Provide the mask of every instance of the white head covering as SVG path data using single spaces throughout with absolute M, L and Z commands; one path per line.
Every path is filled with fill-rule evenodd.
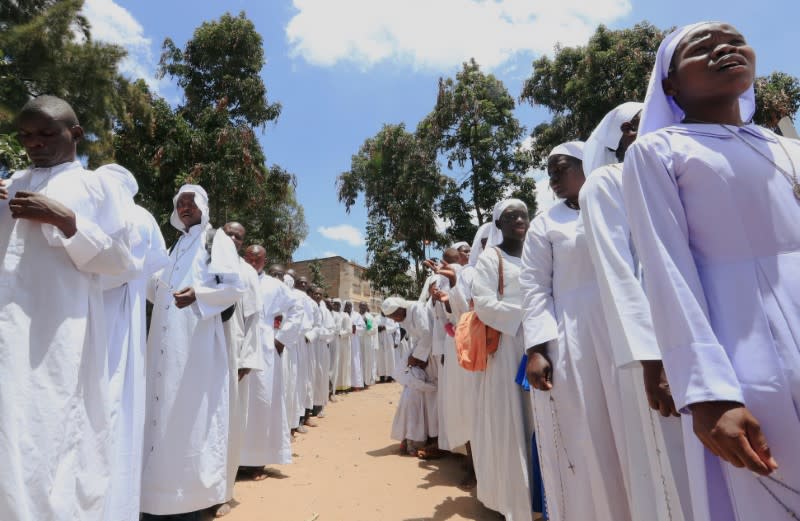
M 114 204 L 103 206 L 108 209 L 97 216 L 98 221 L 102 222 L 106 230 L 114 233 L 123 227 L 127 227 L 131 245 L 138 245 L 141 241 L 141 235 L 139 230 L 136 205 L 133 198 L 138 191 L 138 184 L 132 173 L 122 166 L 115 164 L 110 164 L 99 167 L 94 172 L 99 175 L 98 179 L 107 188 L 106 195 L 113 198 Z
M 661 43 L 657 52 L 655 64 L 650 77 L 638 134 L 642 136 L 668 126 L 679 123 L 684 119 L 685 115 L 672 97 L 665 94 L 661 82 L 668 77 L 669 72 L 674 53 L 681 40 L 690 32 L 699 27 L 714 22 L 701 22 L 679 28 L 668 35 Z M 740 115 L 743 121 L 750 121 L 755 111 L 755 97 L 754 88 L 751 84 L 749 89 L 740 96 Z
M 203 230 L 210 221 L 208 202 L 208 196 L 205 190 L 199 185 L 186 184 L 181 187 L 178 192 L 173 198 L 173 211 L 170 217 L 170 221 L 171 225 L 183 233 L 187 232 L 177 212 L 177 201 L 181 194 L 186 193 L 195 193 L 194 200 L 196 206 L 202 211 L 201 226 Z
M 466 246 L 470 246 L 468 242 L 464 241 L 460 241 L 455 243 L 450 247 L 457 250 L 462 247 Z
M 116 179 L 132 198 L 138 193 L 139 188 L 138 183 L 132 173 L 125 168 L 117 164 L 109 164 L 100 167 L 94 171 L 96 173 L 109 175 Z
M 583 154 L 583 164 L 584 172 L 588 175 L 597 168 L 619 162 L 615 153 L 622 135 L 621 126 L 632 119 L 643 107 L 643 103 L 633 102 L 626 102 L 613 109 L 602 119 L 585 144 Z
M 284 274 L 283 278 L 283 282 L 290 288 L 294 289 L 295 280 L 292 276 L 288 274 Z
M 342 300 L 338 298 L 336 298 L 332 299 L 333 304 L 334 303 L 337 303 L 342 304 Z
M 481 243 L 482 239 L 488 238 L 491 228 L 495 226 L 493 222 L 488 222 L 481 225 L 477 231 L 472 243 L 468 265 L 469 266 L 474 266 L 477 264 L 478 258 L 484 249 Z
M 432 284 L 437 283 L 438 275 L 433 274 L 428 276 L 424 283 L 420 294 L 418 300 L 420 302 L 426 302 L 429 297 L 429 289 Z
M 411 306 L 411 302 L 408 301 L 398 296 L 393 296 L 385 299 L 381 305 L 381 309 L 385 316 L 389 316 L 400 308 L 407 309 Z
M 584 156 L 583 153 L 585 143 L 580 141 L 569 142 L 563 143 L 553 148 L 548 156 L 548 159 L 554 155 L 567 155 L 578 159 L 582 161 Z
M 486 246 L 487 249 L 501 244 L 503 241 L 502 231 L 494 223 L 501 218 L 500 217 L 504 210 L 510 206 L 518 203 L 527 209 L 527 205 L 519 199 L 511 198 L 500 201 L 495 205 L 493 210 L 492 221 L 489 236 Z

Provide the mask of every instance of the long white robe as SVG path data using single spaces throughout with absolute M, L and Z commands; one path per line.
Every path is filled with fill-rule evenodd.
M 623 194 L 635 247 L 641 259 L 653 323 L 676 405 L 685 411 L 689 404 L 712 400 L 743 402 L 758 420 L 780 469 L 768 478 L 760 478 L 745 469 L 736 468 L 713 457 L 688 432 L 685 439 L 695 521 L 730 519 L 790 519 L 783 505 L 800 516 L 800 495 L 781 484 L 800 491 L 800 415 L 800 230 L 800 205 L 793 195 L 790 183 L 770 162 L 740 141 L 741 137 L 789 173 L 794 169 L 778 140 L 782 142 L 795 165 L 800 165 L 800 144 L 753 125 L 723 128 L 718 125 L 675 125 L 642 137 L 629 148 L 623 170 Z M 728 512 L 732 500 L 734 513 Z
M 360 341 L 362 356 L 362 366 L 364 381 L 365 385 L 373 385 L 376 381 L 377 369 L 376 360 L 377 352 L 378 334 L 375 316 L 369 313 L 365 313 L 362 317 L 364 324 L 364 329 L 361 334 Z M 370 323 L 370 328 L 366 327 L 368 318 Z
M 405 385 L 413 384 L 405 402 L 398 403 L 398 407 L 393 424 L 394 439 L 398 439 L 402 430 L 405 437 L 414 441 L 426 441 L 428 437 L 437 437 L 439 431 L 436 403 L 436 385 L 434 381 L 436 374 L 429 370 L 431 366 L 430 362 L 432 349 L 432 331 L 433 323 L 430 311 L 425 302 L 411 302 L 410 307 L 406 309 L 406 316 L 399 324 L 407 330 L 412 346 L 411 356 L 419 360 L 428 362 L 428 366 L 425 371 L 425 377 L 415 377 L 405 370 L 409 367 L 405 359 L 401 369 L 398 365 L 395 374 L 397 379 Z M 416 382 L 409 382 L 408 378 L 414 378 L 421 384 L 415 388 Z M 420 427 L 425 429 L 425 437 L 418 440 L 421 436 Z
M 4 463 L 0 478 L 0 518 L 18 521 L 101 520 L 109 480 L 110 448 L 107 351 L 108 341 L 102 291 L 98 274 L 116 275 L 131 269 L 127 230 L 111 191 L 102 178 L 84 170 L 77 161 L 45 169 L 35 168 L 15 173 L 7 184 L 10 199 L 0 202 L 0 251 L 2 255 L 2 273 L 0 277 L 0 460 Z M 68 239 L 54 227 L 11 217 L 8 203 L 19 190 L 39 192 L 61 202 L 76 214 L 77 233 Z
M 314 407 L 323 407 L 327 405 L 328 401 L 330 385 L 330 366 L 331 366 L 329 345 L 334 337 L 334 319 L 323 300 L 318 303 L 321 320 L 319 336 L 314 344 L 315 354 L 314 379 Z
M 363 388 L 365 384 L 364 379 L 362 353 L 361 343 L 363 339 L 363 333 L 365 326 L 362 316 L 356 312 L 351 312 L 350 316 L 353 324 L 356 329 L 351 338 L 351 377 L 352 387 L 357 388 Z
M 620 383 L 610 352 L 608 331 L 600 302 L 599 291 L 577 212 L 560 202 L 535 218 L 526 237 L 520 281 L 525 294 L 524 312 L 525 346 L 529 348 L 549 341 L 548 352 L 552 365 L 552 392 L 531 391 L 548 514 L 555 521 L 591 516 L 601 521 L 624 521 L 630 519 L 624 476 L 618 450 L 625 448 L 622 432 L 614 432 L 613 424 L 621 425 L 621 404 L 614 394 Z
M 532 515 L 531 496 L 529 485 L 530 442 L 532 435 L 530 424 L 530 406 L 525 392 L 514 380 L 524 352 L 522 327 L 521 290 L 519 282 L 520 259 L 503 253 L 504 279 L 504 295 L 500 301 L 498 294 L 499 261 L 496 250 L 482 252 L 477 263 L 473 289 L 474 310 L 483 322 L 501 332 L 501 340 L 497 351 L 490 356 L 478 391 L 474 433 L 471 443 L 477 482 L 477 497 L 486 506 L 503 514 L 507 521 L 530 520 Z
M 378 319 L 379 324 L 385 329 L 378 334 L 379 340 L 379 350 L 377 360 L 377 372 L 379 377 L 392 377 L 395 371 L 395 347 L 397 343 L 395 336 L 399 329 L 397 323 L 387 317 L 381 316 Z
M 168 254 L 162 234 L 153 216 L 143 208 L 135 206 L 130 216 L 136 228 L 136 239 L 131 245 L 134 269 L 130 272 L 113 277 L 103 276 L 105 312 L 109 328 L 109 344 L 108 359 L 113 449 L 110 469 L 111 483 L 106 500 L 105 519 L 111 521 L 138 521 L 140 509 L 141 481 L 146 394 L 146 298 L 147 284 L 151 276 L 168 263 Z
M 329 344 L 330 368 L 330 376 L 331 392 L 334 393 L 339 389 L 341 379 L 339 370 L 340 364 L 340 357 L 341 347 L 340 336 L 342 321 L 342 313 L 331 309 L 332 323 L 332 330 L 331 332 L 332 338 Z
M 226 496 L 228 500 L 233 499 L 233 490 L 238 469 L 249 398 L 249 383 L 247 379 L 256 376 L 251 373 L 240 382 L 238 378 L 238 370 L 245 369 L 258 372 L 264 369 L 264 358 L 261 352 L 260 325 L 260 312 L 263 306 L 259 279 L 256 271 L 242 259 L 239 259 L 241 280 L 245 283 L 245 291 L 237 303 L 231 318 L 223 324 L 228 349 L 229 365 L 229 399 L 230 403 L 227 466 L 227 489 Z
M 446 350 L 445 344 L 448 338 L 445 328 L 448 318 L 442 304 L 429 299 L 426 304 L 427 308 L 432 320 L 432 347 L 428 370 L 430 380 L 436 387 L 436 410 L 438 430 L 438 446 L 445 450 L 451 450 L 456 447 L 449 442 L 447 410 L 445 401 L 452 393 L 447 393 L 447 374 L 442 364 L 442 358 Z
M 602 305 L 611 340 L 609 345 L 615 366 L 620 373 L 630 373 L 631 379 L 621 375 L 630 385 L 620 388 L 621 393 L 629 391 L 622 409 L 625 433 L 625 446 L 622 452 L 623 469 L 626 473 L 632 519 L 677 520 L 692 519 L 688 479 L 680 418 L 664 418 L 649 408 L 642 381 L 641 361 L 661 359 L 645 294 L 638 277 L 640 271 L 637 258 L 630 239 L 630 231 L 622 197 L 622 164 L 604 166 L 592 172 L 580 192 L 581 217 L 588 248 L 591 255 L 599 287 Z
M 303 297 L 303 293 L 290 288 L 290 294 L 295 304 L 302 311 L 298 333 L 291 344 L 286 344 L 282 357 L 284 382 L 284 392 L 286 408 L 287 421 L 291 429 L 297 429 L 300 424 L 300 418 L 304 415 L 305 409 L 300 400 L 299 387 L 304 386 L 303 373 L 300 367 L 301 347 L 305 349 L 305 335 L 309 328 L 309 321 L 306 315 Z
M 321 323 L 321 315 L 318 306 L 307 294 L 297 289 L 292 289 L 304 306 L 304 322 L 303 329 L 304 337 L 297 342 L 298 364 L 297 389 L 298 419 L 305 416 L 306 410 L 310 410 L 314 407 L 313 384 L 313 379 L 315 360 L 314 344 L 319 335 L 319 331 Z
M 342 391 L 349 389 L 353 386 L 352 379 L 352 363 L 351 344 L 353 335 L 352 332 L 352 320 L 350 314 L 345 312 L 340 313 L 341 318 L 339 334 L 339 368 L 337 374 L 337 382 L 336 389 Z
M 427 380 L 427 374 L 422 368 L 409 366 L 402 373 L 398 381 L 404 386 L 392 424 L 391 438 L 398 441 L 410 440 L 416 442 L 423 442 L 427 441 L 429 429 L 424 411 L 426 404 L 425 394 L 436 391 L 436 387 Z
M 296 342 L 302 323 L 303 308 L 292 296 L 289 289 L 286 285 L 274 278 L 262 273 L 259 277 L 263 306 L 260 313 L 260 325 L 261 353 L 264 359 L 264 369 L 248 376 L 245 381 L 249 387 L 249 398 L 240 461 L 240 465 L 257 467 L 274 464 L 290 464 L 292 459 L 290 429 L 286 411 L 287 407 L 284 392 L 284 377 L 282 356 L 288 356 L 288 348 L 280 355 L 275 346 L 275 339 L 288 347 Z M 276 331 L 274 326 L 277 315 L 282 317 L 280 328 Z
M 230 377 L 228 353 L 220 313 L 238 300 L 243 290 L 238 277 L 217 281 L 209 269 L 204 226 L 199 223 L 182 235 L 170 255 L 170 263 L 156 276 L 151 279 L 148 289 L 148 299 L 154 303 L 148 342 L 148 367 L 144 457 L 142 481 L 142 512 L 159 515 L 194 512 L 226 501 Z M 173 293 L 185 287 L 194 287 L 197 301 L 181 310 L 176 307 Z M 213 246 L 231 248 L 235 257 L 235 247 L 229 237 L 217 232 Z

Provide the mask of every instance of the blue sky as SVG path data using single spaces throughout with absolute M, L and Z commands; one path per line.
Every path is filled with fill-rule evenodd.
M 130 50 L 122 69 L 127 75 L 146 78 L 158 93 L 177 104 L 181 94 L 171 82 L 153 77 L 163 41 L 169 36 L 182 48 L 196 27 L 227 12 L 245 11 L 263 37 L 267 63 L 262 72 L 270 100 L 282 103 L 283 111 L 278 123 L 268 126 L 261 138 L 269 163 L 277 163 L 299 176 L 298 196 L 305 209 L 310 234 L 293 257 L 297 260 L 335 254 L 364 263 L 363 231 L 366 211 L 360 203 L 348 215 L 336 199 L 335 176 L 349 168 L 351 155 L 385 123 L 405 122 L 410 130 L 434 106 L 438 77 L 452 75 L 473 55 L 483 67 L 501 79 L 514 97 L 518 96 L 524 79 L 530 75 L 532 59 L 551 51 L 557 41 L 569 46 L 584 43 L 599 23 L 615 28 L 628 27 L 644 19 L 662 28 L 708 19 L 729 21 L 741 30 L 758 53 L 758 74 L 781 70 L 800 77 L 798 26 L 800 3 L 796 0 L 766 0 L 758 3 L 735 0 L 674 0 L 666 3 L 643 0 L 271 0 L 259 1 L 229 0 L 86 0 L 84 11 L 92 23 L 94 39 L 116 42 Z M 545 111 L 524 105 L 517 108 L 517 117 L 529 129 L 549 117 Z

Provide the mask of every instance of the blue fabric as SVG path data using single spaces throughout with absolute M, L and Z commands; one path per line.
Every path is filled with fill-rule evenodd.
M 526 373 L 526 369 L 528 358 L 526 354 L 523 354 L 518 370 L 516 375 L 515 382 L 519 385 L 526 391 L 530 391 L 530 385 L 527 379 Z
M 533 511 L 542 513 L 544 520 L 549 520 L 548 516 L 545 495 L 544 485 L 541 472 L 539 456 L 535 433 L 533 433 L 531 443 L 532 443 L 531 460 L 531 477 L 532 505 Z

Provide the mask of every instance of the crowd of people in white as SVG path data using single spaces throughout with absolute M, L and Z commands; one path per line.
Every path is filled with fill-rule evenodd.
M 531 220 L 522 200 L 502 199 L 470 244 L 456 243 L 428 265 L 433 272 L 418 300 L 387 297 L 380 313 L 336 299 L 326 300 L 322 289 L 268 261 L 261 245 L 245 247 L 246 229 L 233 221 L 215 230 L 209 222 L 209 196 L 201 186 L 186 184 L 176 193 L 170 222 L 180 236 L 168 250 L 154 217 L 134 203 L 136 177 L 116 164 L 88 172 L 76 158 L 76 144 L 84 135 L 71 106 L 56 97 L 40 96 L 25 104 L 17 118 L 19 137 L 34 165 L 0 183 L 0 416 L 0 520 L 195 520 L 227 513 L 237 474 L 263 480 L 266 465 L 290 463 L 292 436 L 308 431 L 336 395 L 394 379 L 404 386 L 391 431 L 403 453 L 433 459 L 448 451 L 462 451 L 471 463 L 478 500 L 510 521 L 530 520 L 535 511 L 553 520 L 646 521 L 788 520 L 800 518 L 800 360 L 800 159 L 800 144 L 751 123 L 754 110 L 755 53 L 741 34 L 728 24 L 703 22 L 678 29 L 661 42 L 644 103 L 626 103 L 609 112 L 585 143 L 573 141 L 554 147 L 546 162 L 551 185 L 559 200 Z

